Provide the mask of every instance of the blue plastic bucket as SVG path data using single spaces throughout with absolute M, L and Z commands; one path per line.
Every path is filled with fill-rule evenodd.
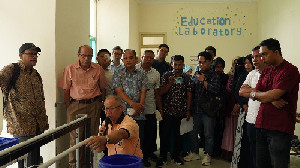
M 100 164 L 98 168 L 143 168 L 142 159 L 136 156 L 124 154 L 117 154 L 115 155 L 107 156 L 100 159 Z

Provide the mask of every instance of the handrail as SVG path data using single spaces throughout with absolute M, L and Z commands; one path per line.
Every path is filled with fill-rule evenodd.
M 65 124 L 52 130 L 50 130 L 40 135 L 38 135 L 26 141 L 19 144 L 13 146 L 2 151 L 0 151 L 0 166 L 4 165 L 10 162 L 15 160 L 31 151 L 32 147 L 40 147 L 72 131 L 81 126 L 85 126 L 87 128 L 85 132 L 86 133 L 85 137 L 86 138 L 90 136 L 88 133 L 90 129 L 90 125 L 91 119 L 87 117 L 87 115 L 84 116 L 67 124 Z
M 39 168 L 46 168 L 50 166 L 57 161 L 61 159 L 65 156 L 69 154 L 71 152 L 84 145 L 86 145 L 84 144 L 94 136 L 89 137 L 91 138 L 86 139 L 83 141 L 82 141 L 70 148 L 69 148 L 63 152 L 49 160 L 38 167 Z

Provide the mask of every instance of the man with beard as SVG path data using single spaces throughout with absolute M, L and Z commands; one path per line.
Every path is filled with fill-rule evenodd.
M 173 71 L 170 71 L 164 74 L 161 79 L 161 85 L 160 90 L 161 94 L 165 96 L 163 104 L 163 108 L 162 110 L 164 122 L 163 129 L 163 136 L 161 137 L 160 152 L 160 157 L 156 164 L 156 167 L 161 167 L 165 164 L 167 160 L 167 156 L 169 141 L 171 138 L 174 139 L 174 150 L 171 157 L 174 162 L 179 165 L 184 165 L 183 161 L 179 157 L 179 155 L 181 150 L 182 142 L 180 134 L 180 126 L 181 120 L 186 116 L 188 120 L 190 117 L 190 113 L 192 97 L 192 87 L 191 78 L 183 72 L 184 57 L 180 55 L 175 55 L 172 63 Z M 174 132 L 174 137 L 171 137 L 171 132 L 172 128 Z
M 19 49 L 19 56 L 21 60 L 17 63 L 15 63 L 5 66 L 0 72 L 0 84 L 4 97 L 4 118 L 7 122 L 7 132 L 11 134 L 22 142 L 42 133 L 49 128 L 48 120 L 48 116 L 46 115 L 45 102 L 42 80 L 37 70 L 32 67 L 36 65 L 38 56 L 40 55 L 41 49 L 32 43 L 24 43 Z M 18 167 L 21 168 L 40 164 L 40 148 L 38 147 L 32 150 L 28 155 L 27 161 L 27 165 L 24 165 L 24 160 L 18 161 Z

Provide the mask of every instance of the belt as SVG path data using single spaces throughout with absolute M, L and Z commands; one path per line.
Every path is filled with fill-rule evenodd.
M 96 97 L 88 99 L 77 100 L 72 98 L 71 97 L 71 102 L 77 102 L 83 104 L 88 104 L 92 103 L 96 101 L 100 98 L 100 96 L 96 96 Z

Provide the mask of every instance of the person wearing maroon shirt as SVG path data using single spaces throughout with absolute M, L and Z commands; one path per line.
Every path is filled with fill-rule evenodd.
M 299 72 L 296 66 L 283 59 L 279 41 L 272 38 L 264 40 L 260 44 L 260 53 L 264 62 L 270 66 L 263 71 L 255 88 L 248 92 L 251 99 L 260 101 L 261 103 L 255 123 L 256 131 L 256 164 L 257 168 L 266 168 L 270 167 L 277 168 L 283 168 L 288 167 L 291 142 L 291 138 L 294 133 L 296 118 L 296 112 L 298 95 L 299 85 Z

